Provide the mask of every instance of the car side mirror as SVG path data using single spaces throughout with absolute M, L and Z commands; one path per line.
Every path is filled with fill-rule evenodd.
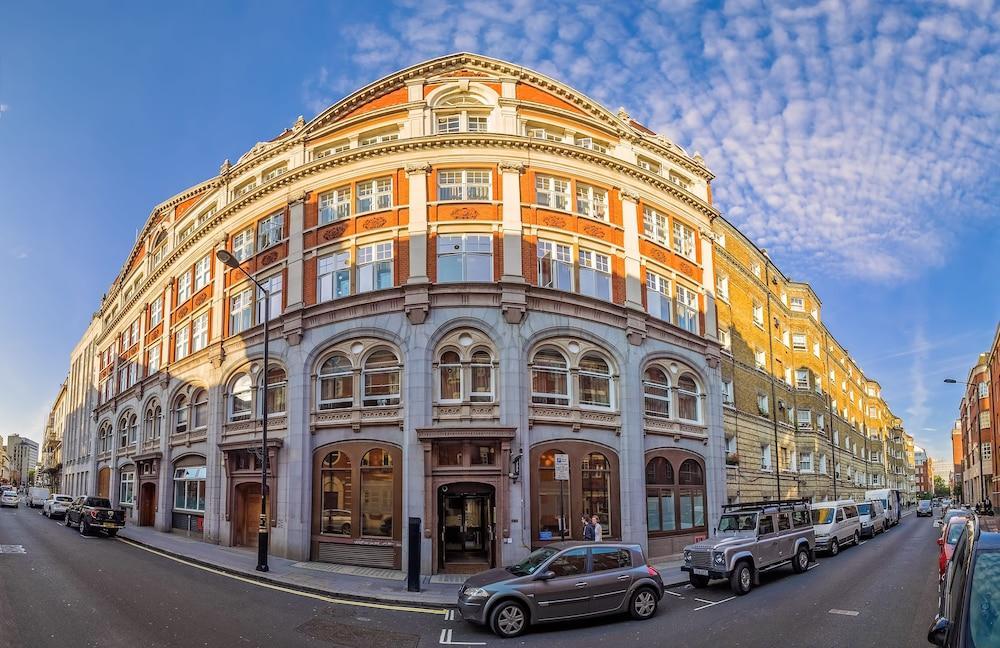
M 943 538 L 938 538 L 937 540 L 937 544 L 940 546 L 944 546 L 944 542 Z
M 933 524 L 934 527 L 939 528 L 942 526 L 942 521 L 940 520 L 936 520 Z
M 540 573 L 536 578 L 536 580 L 540 580 L 545 581 L 552 579 L 556 576 L 555 572 L 550 570 Z
M 946 618 L 938 616 L 928 632 L 927 638 L 929 642 L 937 646 L 945 646 L 948 631 L 950 627 L 950 621 Z

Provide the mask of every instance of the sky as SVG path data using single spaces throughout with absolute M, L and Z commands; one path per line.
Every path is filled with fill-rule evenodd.
M 787 276 L 812 283 L 823 302 L 823 319 L 867 374 L 879 381 L 889 405 L 933 458 L 950 461 L 950 431 L 962 394 L 943 378 L 965 379 L 979 352 L 989 349 L 999 318 L 1000 152 L 1000 6 L 991 0 L 932 2 L 698 2 L 687 0 L 637 3 L 426 1 L 328 3 L 297 1 L 286 3 L 7 3 L 0 13 L 0 263 L 6 297 L 0 319 L 0 436 L 16 433 L 40 440 L 49 407 L 68 369 L 69 356 L 155 204 L 213 175 L 225 158 L 234 160 L 254 145 L 385 74 L 442 54 L 465 50 L 505 59 L 548 74 L 615 110 L 621 105 L 636 119 L 704 158 L 716 175 L 712 190 L 718 208 L 770 254 Z

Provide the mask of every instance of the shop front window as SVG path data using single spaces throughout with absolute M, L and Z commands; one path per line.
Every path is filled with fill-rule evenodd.
M 361 532 L 362 536 L 393 537 L 393 465 L 389 451 L 380 447 L 367 451 L 361 460 L 361 482 L 360 497 L 361 519 Z
M 174 476 L 174 510 L 197 512 L 205 512 L 206 466 L 176 468 Z
M 676 530 L 674 491 L 672 487 L 674 480 L 673 468 L 669 461 L 662 457 L 655 457 L 646 464 L 646 481 L 647 523 L 649 532 L 667 532 Z
M 539 473 L 538 506 L 539 513 L 538 540 L 556 540 L 560 539 L 563 527 L 565 513 L 569 511 L 570 503 L 569 490 L 564 483 L 561 489 L 560 482 L 555 479 L 555 456 L 563 452 L 559 450 L 548 450 L 540 455 L 538 469 Z M 561 508 L 560 495 L 562 495 L 562 510 Z
M 705 528 L 705 507 L 704 468 L 696 459 L 684 459 L 676 473 L 670 461 L 663 457 L 653 457 L 648 461 L 646 469 L 647 525 L 649 534 L 654 534 Z
M 590 453 L 584 459 L 581 466 L 582 475 L 583 512 L 586 517 L 597 515 L 605 535 L 610 535 L 611 524 L 610 513 L 610 470 L 607 459 L 602 453 Z
M 351 537 L 352 527 L 353 496 L 351 462 L 349 458 L 344 452 L 332 451 L 326 455 L 321 466 L 321 489 L 322 494 L 321 513 L 321 534 Z

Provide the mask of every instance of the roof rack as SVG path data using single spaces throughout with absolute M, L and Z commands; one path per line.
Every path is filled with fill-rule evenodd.
M 799 498 L 801 499 L 768 500 L 745 502 L 730 504 L 726 504 L 722 506 L 723 511 L 765 508 L 775 508 L 779 510 L 792 508 L 798 505 L 804 505 L 808 506 L 811 500 Z

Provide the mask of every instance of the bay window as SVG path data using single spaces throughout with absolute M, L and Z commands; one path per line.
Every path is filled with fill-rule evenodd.
M 358 293 L 391 288 L 393 284 L 393 243 L 389 241 L 360 247 L 357 251 Z

